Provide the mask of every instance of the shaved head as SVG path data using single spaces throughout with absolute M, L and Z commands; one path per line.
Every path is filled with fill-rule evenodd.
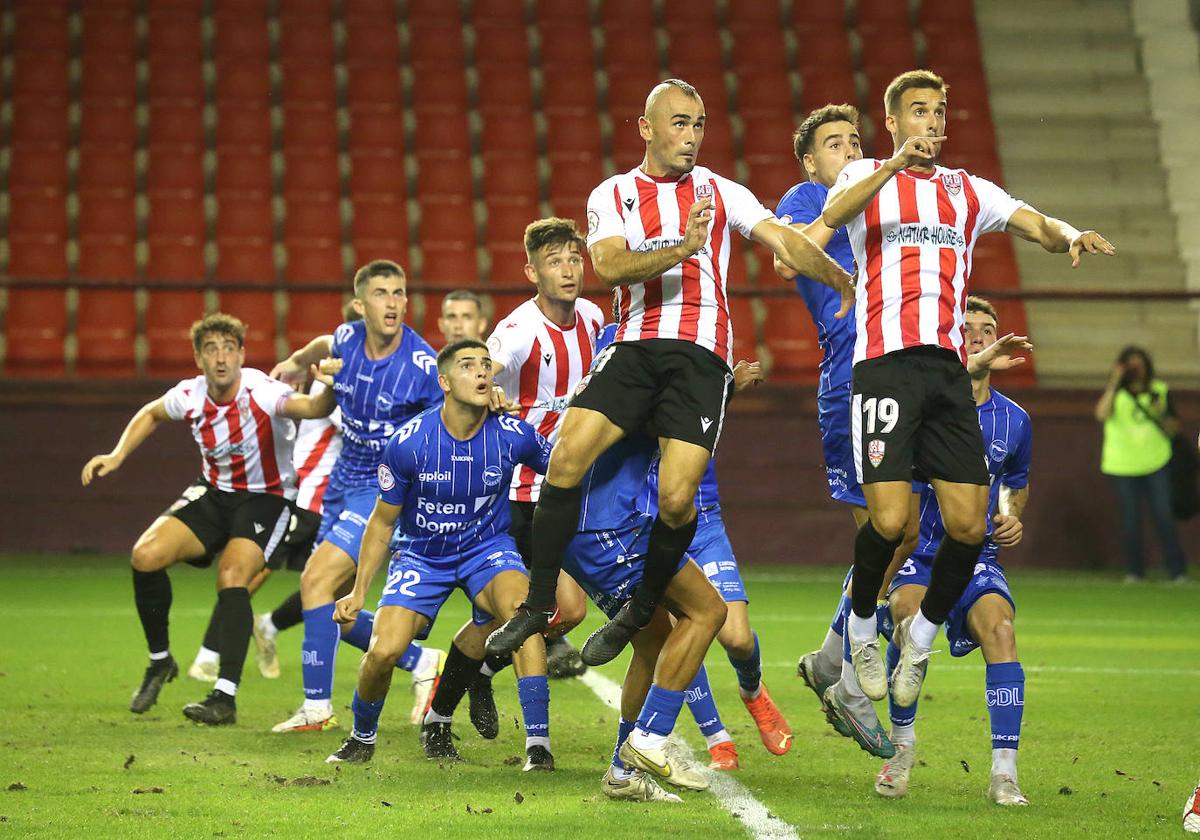
M 679 79 L 669 79 L 653 87 L 647 98 L 644 107 L 644 114 L 648 119 L 653 115 L 656 109 L 660 104 L 665 106 L 671 99 L 665 95 L 673 90 L 678 91 L 689 98 L 700 101 L 700 96 L 697 90 L 691 85 Z
M 654 176 L 683 177 L 694 167 L 703 137 L 706 118 L 702 99 L 694 87 L 686 82 L 676 79 L 669 79 L 652 88 L 645 104 L 645 114 L 638 120 L 639 132 L 646 145 L 646 156 L 642 164 L 647 173 Z

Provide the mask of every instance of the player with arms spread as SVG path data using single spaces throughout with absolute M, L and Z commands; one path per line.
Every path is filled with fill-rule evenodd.
M 217 591 L 221 615 L 218 650 L 220 665 L 214 689 L 205 700 L 185 706 L 184 715 L 198 723 L 218 725 L 236 722 L 235 698 L 249 644 L 253 620 L 248 586 L 283 540 L 291 515 L 290 501 L 296 493 L 292 455 L 295 421 L 327 416 L 335 409 L 330 393 L 306 396 L 254 369 L 243 368 L 245 325 L 235 318 L 218 312 L 192 324 L 191 335 L 199 376 L 181 381 L 162 397 L 143 406 L 130 421 L 112 452 L 91 458 L 82 470 L 82 485 L 116 471 L 161 423 L 187 419 L 202 456 L 202 472 L 180 498 L 139 537 L 132 551 L 134 596 L 151 659 L 129 709 L 142 714 L 155 704 L 163 685 L 177 677 L 178 667 L 169 650 L 169 617 L 173 593 L 166 569 L 180 562 L 207 565 L 218 554 Z
M 456 587 L 462 589 L 476 606 L 475 621 L 482 624 L 511 616 L 527 591 L 526 571 L 509 530 L 509 507 L 506 489 L 514 469 L 523 464 L 545 472 L 551 447 L 532 426 L 516 418 L 488 413 L 493 384 L 490 359 L 484 343 L 464 338 L 438 353 L 439 385 L 447 396 L 441 409 L 428 409 L 396 432 L 387 443 L 377 470 L 379 496 L 366 528 L 354 589 L 337 603 L 336 619 L 351 624 L 361 610 L 372 579 L 387 555 L 392 532 L 398 521 L 397 544 L 381 599 L 369 648 L 362 660 L 353 706 L 354 732 L 327 761 L 365 762 L 372 758 L 378 724 L 396 660 L 416 637 L 426 637 L 441 606 Z M 527 770 L 554 770 L 549 739 L 549 691 L 545 667 L 545 647 L 540 635 L 535 635 L 513 656 L 527 736 Z M 457 759 L 448 723 L 423 729 L 423 737 L 440 739 L 442 757 Z
M 987 180 L 936 165 L 946 128 L 946 84 L 937 74 L 917 69 L 896 77 L 885 91 L 886 126 L 893 135 L 896 153 L 888 160 L 863 159 L 846 165 L 829 195 L 821 218 L 831 230 L 847 225 L 859 271 L 851 423 L 857 477 L 863 488 L 869 516 L 856 537 L 850 613 L 847 625 L 853 669 L 865 696 L 877 701 L 887 693 L 889 680 L 879 648 L 875 611 L 877 594 L 908 523 L 913 469 L 932 482 L 946 532 L 934 559 L 929 587 L 916 614 L 896 626 L 901 657 L 891 676 L 891 694 L 899 706 L 910 706 L 919 695 L 934 637 L 968 584 L 985 536 L 989 475 L 967 370 L 963 311 L 974 243 L 985 233 L 1007 230 L 1056 253 L 1069 253 L 1075 266 L 1083 253 L 1115 254 L 1113 247 L 1095 231 L 1079 231 L 1016 200 Z
M 732 328 L 725 288 L 732 231 L 767 245 L 791 267 L 841 290 L 846 312 L 854 295 L 849 276 L 804 235 L 778 222 L 747 189 L 696 164 L 706 125 L 703 101 L 693 86 L 673 78 L 652 89 L 638 125 L 647 150 L 641 166 L 599 184 L 588 200 L 589 245 L 594 271 L 614 291 L 619 324 L 616 342 L 602 354 L 565 415 L 534 516 L 530 592 L 524 608 L 489 639 L 488 652 L 504 653 L 547 626 L 554 612 L 555 589 L 563 552 L 578 528 L 581 504 L 580 481 L 598 456 L 624 436 L 652 425 L 660 441 L 659 512 L 652 527 L 643 578 L 631 600 L 584 645 L 583 656 L 588 664 L 603 664 L 618 655 L 635 632 L 649 621 L 696 530 L 695 494 L 717 444 L 732 383 Z M 680 703 L 707 645 L 688 650 L 688 660 L 662 689 Z

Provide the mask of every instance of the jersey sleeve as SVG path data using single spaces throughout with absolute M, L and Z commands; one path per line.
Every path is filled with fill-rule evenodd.
M 517 461 L 529 467 L 539 474 L 543 475 L 547 472 L 552 445 L 531 425 L 523 421 L 519 421 L 521 428 L 521 439 L 517 451 Z
M 619 197 L 616 179 L 607 179 L 592 191 L 587 202 L 587 210 L 588 230 L 586 243 L 589 248 L 597 242 L 609 238 L 618 237 L 625 238 L 624 222 L 619 210 Z
M 849 163 L 842 169 L 830 193 L 850 186 L 863 180 L 875 172 L 878 167 L 878 161 L 870 158 L 864 158 Z
M 193 380 L 183 380 L 167 391 L 163 398 L 164 409 L 169 417 L 173 420 L 181 420 L 186 418 L 191 390 L 195 387 Z
M 422 410 L 431 407 L 441 405 L 444 400 L 444 394 L 438 381 L 438 373 L 436 361 L 436 352 L 422 339 L 413 332 L 413 336 L 416 340 L 412 348 L 410 356 L 414 374 L 418 377 L 419 382 L 416 394 L 416 401 L 420 406 Z
M 284 383 L 268 377 L 264 377 L 261 383 L 253 389 L 251 397 L 260 408 L 272 417 L 279 415 L 287 401 L 295 392 L 291 387 Z
M 1018 440 L 1014 441 L 1005 464 L 1005 470 L 1000 482 L 1005 486 L 1014 490 L 1024 489 L 1028 484 L 1028 475 L 1031 458 L 1032 439 L 1031 426 L 1027 415 L 1022 415 L 1020 424 Z
M 724 205 L 729 226 L 740 233 L 744 237 L 749 238 L 753 228 L 763 220 L 773 218 L 773 214 L 760 202 L 748 188 L 736 182 L 715 175 L 713 179 L 717 181 L 721 200 Z
M 813 222 L 822 213 L 823 203 L 816 189 L 811 188 L 806 184 L 800 186 L 786 194 L 780 202 L 776 209 L 775 214 L 777 218 L 790 217 L 793 224 L 807 224 Z
M 529 355 L 530 339 L 533 334 L 531 330 L 521 329 L 515 314 L 508 317 L 497 326 L 487 341 L 489 353 L 494 363 L 501 365 L 504 370 L 497 377 L 497 381 L 507 392 L 511 390 L 521 367 Z M 515 398 L 517 394 L 513 393 L 509 395 Z
M 966 175 L 979 200 L 978 234 L 1004 231 L 1011 216 L 1020 208 L 1025 206 L 1025 202 L 1013 198 L 1003 189 L 987 179 L 971 175 Z
M 331 346 L 331 356 L 335 358 L 345 358 L 344 354 L 347 346 L 355 336 L 355 328 L 353 323 L 343 323 L 335 329 Z
M 388 504 L 402 506 L 413 479 L 415 467 L 415 459 L 412 452 L 412 435 L 420 424 L 420 418 L 414 418 L 398 430 L 389 440 L 384 449 L 377 471 L 377 480 L 380 498 Z

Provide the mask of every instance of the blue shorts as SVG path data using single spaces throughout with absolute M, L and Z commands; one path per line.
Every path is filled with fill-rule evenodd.
M 978 647 L 978 642 L 970 636 L 967 619 L 970 610 L 982 595 L 993 593 L 1000 595 L 1016 610 L 1015 604 L 1003 570 L 993 557 L 981 556 L 975 566 L 973 574 L 963 594 L 951 610 L 944 626 L 951 654 L 957 657 L 966 655 Z M 912 584 L 928 587 L 932 570 L 931 565 L 910 557 L 895 576 L 889 588 L 889 595 L 899 587 Z
M 835 500 L 863 507 L 867 506 L 864 495 L 856 476 L 851 435 L 851 384 L 847 384 L 818 395 L 818 421 L 831 497 Z
M 701 513 L 695 537 L 686 552 L 699 566 L 726 602 L 740 601 L 748 603 L 748 598 L 730 542 L 721 515 L 717 512 L 712 514 Z
M 652 520 L 648 519 L 642 527 L 621 532 L 607 531 L 594 531 L 580 532 L 571 542 L 564 557 L 563 567 L 585 591 L 589 598 L 611 619 L 631 595 L 642 577 Z M 676 571 L 687 563 L 689 558 L 685 554 Z
M 315 545 L 327 542 L 344 550 L 357 565 L 363 534 L 368 520 L 379 496 L 378 488 L 373 485 L 356 486 L 347 488 L 335 487 L 331 481 L 323 499 L 323 511 L 321 523 L 315 539 Z
M 378 607 L 397 606 L 424 615 L 429 623 L 418 635 L 419 639 L 426 639 L 441 607 L 456 587 L 463 590 L 473 604 L 479 593 L 500 573 L 511 570 L 527 575 L 527 571 L 511 537 L 504 535 L 483 542 L 470 552 L 442 557 L 429 557 L 406 551 L 397 552 L 389 565 L 388 576 Z M 477 625 L 488 624 L 494 617 L 474 606 L 472 620 Z

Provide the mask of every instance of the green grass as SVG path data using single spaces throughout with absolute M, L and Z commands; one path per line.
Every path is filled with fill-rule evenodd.
M 145 716 L 130 715 L 126 706 L 146 661 L 125 559 L 11 555 L 0 559 L 0 706 L 4 711 L 3 757 L 0 761 L 0 837 L 373 837 L 377 836 L 634 838 L 746 836 L 738 823 L 707 794 L 689 794 L 681 806 L 609 803 L 598 790 L 615 731 L 615 716 L 579 681 L 552 683 L 552 733 L 558 772 L 533 778 L 505 762 L 524 753 L 512 672 L 496 678 L 503 728 L 495 743 L 478 739 L 464 718 L 458 727 L 465 764 L 444 767 L 424 762 L 407 718 L 406 675 L 398 674 L 372 766 L 335 769 L 322 762 L 346 731 L 285 737 L 268 731 L 299 704 L 299 629 L 281 636 L 282 679 L 264 681 L 249 662 L 235 727 L 207 731 L 186 722 L 179 710 L 207 689 L 181 676 Z M 1152 585 L 1128 588 L 1108 577 L 1015 571 L 1018 641 L 1028 680 L 1019 774 L 1032 808 L 1004 811 L 985 801 L 990 751 L 981 657 L 935 657 L 918 717 L 920 761 L 906 800 L 881 802 L 871 789 L 878 762 L 828 730 L 811 695 L 794 676 L 795 657 L 819 644 L 841 575 L 836 569 L 761 569 L 746 574 L 769 685 L 797 734 L 792 752 L 777 759 L 764 751 L 737 697 L 733 673 L 718 650 L 707 661 L 717 699 L 743 759 L 737 779 L 803 837 L 882 837 L 1091 838 L 1178 836 L 1180 810 L 1197 777 L 1199 669 L 1193 659 L 1200 622 L 1194 589 Z M 185 669 L 199 641 L 213 598 L 213 573 L 183 568 L 174 573 L 173 652 Z M 359 652 L 342 647 L 335 690 L 338 709 L 349 702 Z M 467 614 L 465 599 L 453 597 L 430 639 L 442 647 Z M 272 605 L 298 582 L 294 575 L 277 575 L 255 601 L 260 610 Z M 686 711 L 678 728 L 701 753 L 702 744 Z M 305 777 L 324 782 L 311 788 L 280 783 Z M 619 682 L 623 660 L 601 670 Z M 593 609 L 584 630 L 598 623 Z

